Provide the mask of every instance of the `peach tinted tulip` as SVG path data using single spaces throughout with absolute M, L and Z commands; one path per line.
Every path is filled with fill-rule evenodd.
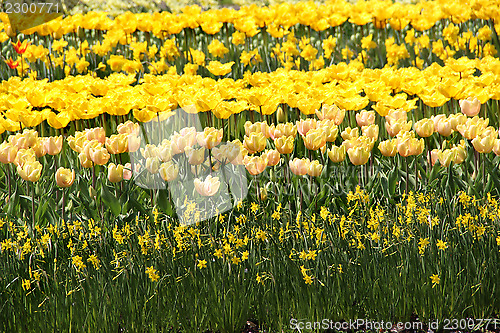
M 430 154 L 431 160 L 430 162 L 432 166 L 434 166 L 436 162 L 437 162 L 439 158 L 439 154 L 441 153 L 441 150 L 437 149 L 433 149 Z
M 140 149 L 141 141 L 140 137 L 132 134 L 130 134 L 127 139 L 128 147 L 127 152 L 135 152 Z
M 106 134 L 104 128 L 100 127 L 98 128 L 87 129 L 86 132 L 85 130 L 86 134 L 87 140 L 91 141 L 92 140 L 96 140 L 100 143 L 104 145 L 106 141 Z
M 123 165 L 115 165 L 114 163 L 110 163 L 108 166 L 108 180 L 113 183 L 115 183 L 119 182 L 123 180 Z
M 16 156 L 18 152 L 18 148 L 14 145 L 10 143 L 4 141 L 0 146 L 0 161 L 4 164 L 13 163 L 15 160 Z
M 317 127 L 317 123 L 316 119 L 308 118 L 310 119 L 303 120 L 305 119 L 300 119 L 302 120 L 296 122 L 296 126 L 299 133 L 304 136 L 312 129 L 314 129 Z
M 106 147 L 109 153 L 112 154 L 118 154 L 123 153 L 127 151 L 129 146 L 128 141 L 128 136 L 125 134 L 119 134 L 117 135 L 111 135 L 111 137 L 107 138 L 106 139 Z
M 131 134 L 135 136 L 138 136 L 140 133 L 140 125 L 137 123 L 133 123 L 133 122 L 129 120 L 124 123 L 120 124 L 117 126 L 117 130 L 119 134 Z
M 462 113 L 466 115 L 466 116 L 473 117 L 479 114 L 481 106 L 481 102 L 476 98 L 474 98 L 468 97 L 468 98 L 464 100 L 460 100 L 459 103 Z
M 129 162 L 125 164 L 123 171 L 123 179 L 128 180 L 130 180 L 132 176 L 132 167 L 130 162 Z
M 310 160 L 306 158 L 298 159 L 300 158 L 295 158 L 289 162 L 290 168 L 292 172 L 293 173 L 300 176 L 305 175 L 309 172 Z
M 75 177 L 75 172 L 76 171 L 61 167 L 56 171 L 55 177 L 57 186 L 64 188 L 71 186 L 73 184 Z
M 244 160 L 243 158 L 243 163 L 250 174 L 255 176 L 263 172 L 267 166 L 268 162 L 267 160 L 267 156 L 245 156 Z
M 326 145 L 326 132 L 322 129 L 324 128 L 319 128 L 315 129 L 311 129 L 305 136 L 301 136 L 304 142 L 305 147 L 309 150 L 316 150 Z
M 207 149 L 211 149 L 220 144 L 221 141 L 223 136 L 223 131 L 222 129 L 218 130 L 214 128 L 210 127 L 204 129 L 204 132 L 198 133 L 196 137 L 197 141 L 199 145 L 206 148 Z
M 376 141 L 378 138 L 379 130 L 379 126 L 375 124 L 373 124 L 371 125 L 362 127 L 362 131 L 363 135 L 373 139 Z
M 276 150 L 269 150 L 265 152 L 266 158 L 267 156 L 268 164 L 266 165 L 270 166 L 274 166 L 278 164 L 280 160 L 280 153 Z
M 185 152 L 185 153 L 188 158 L 188 160 L 189 164 L 194 165 L 199 165 L 203 163 L 205 159 L 205 148 L 203 147 L 199 149 L 194 149 L 190 147 L 186 147 Z
M 47 154 L 54 156 L 60 153 L 62 149 L 62 136 L 54 137 L 53 136 L 45 138 L 44 145 Z
M 176 179 L 178 175 L 179 171 L 179 169 L 177 165 L 173 162 L 171 161 L 167 161 L 169 162 L 162 163 L 159 170 L 160 175 L 164 181 L 170 182 Z
M 450 120 L 446 118 L 442 118 L 437 124 L 437 131 L 440 135 L 445 136 L 449 136 L 451 135 L 453 131 Z
M 500 139 L 495 139 L 495 140 L 492 151 L 498 156 L 500 155 Z
M 271 125 L 269 132 L 270 132 L 270 137 L 274 140 L 283 136 L 290 136 L 295 137 L 297 133 L 297 126 L 292 123 L 286 123 L 284 124 L 279 124 L 275 127 L 274 125 Z
M 83 152 L 81 152 L 78 156 L 80 163 L 83 168 L 91 168 L 93 165 L 93 163 L 91 159 Z
M 110 153 L 109 155 L 108 150 L 101 146 L 90 150 L 90 155 L 92 162 L 96 164 L 97 165 L 103 165 L 105 164 L 109 161 L 110 157 Z
M 33 149 L 29 148 L 30 149 L 19 149 L 15 158 L 13 162 L 16 166 L 20 166 L 22 167 L 25 163 L 32 162 L 36 161 L 36 155 Z
M 345 116 L 345 110 L 339 108 L 335 105 L 329 105 L 323 104 L 321 111 L 316 111 L 316 116 L 317 114 L 318 119 L 322 120 L 325 119 L 329 119 L 334 121 L 335 125 L 340 125 L 342 122 Z
M 44 144 L 45 138 L 43 138 L 39 137 L 36 143 L 32 148 L 35 152 L 36 157 L 38 158 L 46 155 L 47 152 Z
M 455 153 L 454 163 L 456 164 L 460 164 L 464 162 L 467 155 L 464 145 L 459 145 L 457 146 L 452 148 L 452 149 Z
M 220 186 L 220 182 L 218 177 L 213 177 L 209 174 L 206 179 L 203 181 L 197 178 L 194 181 L 195 188 L 198 193 L 203 196 L 213 196 L 218 191 Z
M 364 110 L 356 114 L 356 121 L 359 127 L 372 125 L 375 121 L 375 111 L 368 111 Z
M 270 128 L 266 121 L 260 122 L 252 123 L 248 121 L 244 123 L 245 133 L 248 137 L 252 133 L 261 133 L 267 138 L 269 138 L 271 133 L 270 132 Z

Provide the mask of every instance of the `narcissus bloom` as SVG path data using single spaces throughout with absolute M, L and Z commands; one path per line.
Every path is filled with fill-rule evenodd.
M 22 166 L 17 166 L 17 171 L 21 178 L 27 181 L 35 182 L 38 181 L 41 175 L 42 168 L 42 164 L 40 162 L 36 161 L 25 162 Z
M 57 186 L 64 188 L 71 186 L 73 184 L 75 177 L 75 172 L 76 171 L 61 167 L 56 171 L 55 177 Z
M 196 178 L 194 181 L 195 188 L 198 193 L 203 196 L 212 196 L 216 193 L 218 192 L 220 186 L 220 182 L 218 177 L 213 177 L 209 174 L 204 181 L 199 180 L 201 179 Z
M 231 69 L 235 62 L 233 61 L 226 63 L 223 64 L 217 61 L 210 61 L 209 65 L 205 67 L 214 75 L 221 76 L 228 74 L 233 69 Z

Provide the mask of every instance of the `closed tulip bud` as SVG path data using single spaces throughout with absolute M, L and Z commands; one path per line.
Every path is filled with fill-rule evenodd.
M 453 131 L 451 124 L 451 120 L 447 119 L 444 118 L 440 120 L 437 125 L 437 132 L 441 135 L 446 137 L 451 135 Z
M 169 162 L 162 163 L 159 170 L 160 175 L 163 180 L 169 182 L 174 180 L 178 177 L 179 169 L 177 165 L 172 161 L 167 161 Z
M 61 152 L 62 148 L 63 139 L 62 136 L 54 137 L 51 136 L 46 138 L 45 137 L 44 146 L 47 153 L 48 154 L 53 156 L 58 154 Z
M 383 156 L 389 157 L 393 157 L 398 153 L 397 144 L 397 140 L 392 139 L 394 140 L 386 140 L 379 143 L 378 148 Z
M 114 163 L 110 163 L 108 166 L 108 180 L 113 183 L 115 183 L 119 182 L 123 180 L 123 165 L 115 165 Z
M 481 106 L 481 102 L 476 98 L 474 98 L 468 97 L 467 99 L 458 101 L 461 108 L 462 113 L 466 115 L 466 116 L 473 117 L 479 114 Z
M 494 137 L 492 136 L 486 135 L 488 136 L 481 137 L 477 137 L 472 140 L 472 143 L 476 151 L 480 153 L 488 153 L 492 151 L 495 141 Z
M 117 135 L 111 135 L 111 137 L 110 138 L 106 138 L 106 147 L 109 153 L 112 154 L 118 154 L 123 153 L 127 151 L 129 146 L 128 142 L 128 138 L 127 134 L 119 134 Z
M 355 147 L 347 150 L 348 155 L 350 160 L 352 164 L 357 165 L 361 165 L 366 164 L 370 156 L 370 152 L 367 147 Z
M 0 146 L 0 161 L 4 164 L 12 163 L 15 161 L 17 153 L 18 153 L 18 148 L 14 145 L 10 143 L 4 141 Z
M 220 144 L 221 141 L 223 136 L 223 131 L 222 129 L 218 130 L 214 128 L 210 127 L 204 129 L 204 132 L 198 133 L 196 138 L 199 145 L 206 148 L 207 149 L 211 149 Z
M 373 139 L 376 141 L 378 138 L 379 130 L 379 126 L 375 124 L 373 124 L 371 125 L 362 127 L 362 131 L 363 135 Z
M 35 154 L 38 159 L 39 158 L 46 155 L 47 152 L 44 144 L 45 138 L 38 137 L 36 144 L 31 148 L 35 151 Z
M 265 201 L 267 198 L 267 196 L 268 192 L 266 188 L 260 188 L 260 197 L 261 201 Z
M 317 177 L 321 175 L 323 169 L 323 165 L 318 162 L 320 161 L 315 160 L 310 162 L 309 167 L 308 174 L 313 177 Z
M 146 160 L 146 168 L 151 174 L 155 174 L 158 173 L 160 166 L 161 161 L 160 160 L 158 157 L 148 157 Z
M 244 156 L 246 157 L 242 160 L 246 168 L 251 175 L 257 175 L 263 172 L 267 166 L 268 165 L 267 156 Z
M 91 141 L 92 140 L 96 140 L 100 143 L 104 145 L 106 141 L 106 134 L 104 128 L 100 127 L 98 128 L 87 129 L 86 131 L 85 131 L 87 139 L 87 140 Z
M 300 158 L 295 158 L 289 162 L 290 170 L 291 170 L 293 174 L 301 176 L 304 175 L 308 174 L 309 170 L 310 162 L 310 160 L 306 158 L 298 159 Z
M 416 132 L 419 136 L 423 138 L 428 137 L 432 135 L 434 131 L 434 122 L 430 119 L 426 118 L 416 122 L 414 126 Z
M 129 120 L 124 123 L 122 123 L 117 126 L 117 130 L 119 134 L 125 134 L 129 135 L 131 134 L 135 136 L 139 136 L 140 132 L 140 125 L 137 123 L 133 123 L 133 122 Z
M 305 136 L 301 136 L 304 142 L 305 147 L 310 150 L 317 150 L 326 145 L 326 133 L 323 128 L 316 128 L 318 129 L 313 129 L 309 131 L 308 132 Z
M 91 168 L 93 165 L 93 163 L 91 159 L 83 152 L 82 152 L 78 155 L 80 163 L 83 168 Z
M 245 136 L 244 139 L 244 145 L 247 150 L 251 153 L 259 152 L 265 149 L 266 145 L 266 139 L 264 135 L 260 132 L 257 133 L 253 132 L 249 136 Z
M 109 160 L 110 159 L 110 155 L 105 147 L 99 146 L 97 148 L 93 149 L 91 149 L 90 153 L 90 157 L 93 163 L 97 165 L 102 165 L 106 164 Z
M 433 149 L 431 152 L 430 156 L 431 158 L 430 162 L 433 167 L 438 160 L 439 158 L 440 153 L 441 155 L 441 150 L 437 149 Z
M 345 116 L 345 110 L 339 108 L 335 105 L 331 105 L 323 104 L 320 112 L 318 109 L 316 112 L 317 117 L 321 120 L 325 119 L 329 119 L 334 121 L 335 125 L 340 125 L 342 122 Z
M 449 166 L 451 162 L 453 162 L 455 158 L 456 152 L 451 149 L 445 149 L 445 150 L 438 153 L 438 156 L 441 166 L 446 167 L 448 167 Z
M 286 122 L 287 118 L 287 116 L 284 110 L 280 107 L 278 107 L 277 114 L 277 121 L 281 123 L 282 123 Z
M 194 181 L 195 188 L 198 193 L 203 196 L 212 196 L 218 192 L 220 186 L 220 182 L 218 177 L 213 177 L 209 174 L 206 179 L 203 181 L 197 178 Z
M 37 161 L 36 160 L 36 155 L 33 149 L 29 148 L 30 149 L 19 149 L 15 158 L 13 162 L 16 166 L 20 166 L 22 167 L 25 163 L 29 163 Z
M 75 177 L 75 172 L 76 171 L 61 167 L 56 171 L 55 177 L 57 186 L 61 187 L 62 188 L 66 188 L 72 185 L 74 181 Z
M 345 160 L 346 154 L 346 150 L 344 145 L 339 146 L 341 147 L 335 146 L 333 146 L 331 150 L 330 148 L 328 151 L 328 156 L 332 162 L 337 163 L 339 163 Z
M 42 167 L 41 163 L 37 161 L 30 161 L 25 163 L 21 166 L 17 165 L 17 171 L 21 178 L 25 180 L 26 181 L 34 182 L 38 181 L 41 175 Z
M 130 162 L 129 162 L 125 164 L 123 171 L 123 179 L 128 180 L 130 180 L 132 177 L 132 167 Z
M 194 149 L 190 147 L 186 147 L 185 152 L 185 153 L 188 158 L 188 160 L 189 164 L 194 165 L 199 165 L 203 163 L 205 159 L 205 148 L 203 147 L 199 149 Z
M 278 138 L 274 141 L 276 148 L 280 154 L 289 154 L 293 152 L 294 146 L 294 137 L 290 136 L 283 136 Z
M 296 122 L 296 126 L 299 133 L 303 136 L 305 136 L 310 130 L 318 128 L 317 127 L 317 123 L 316 119 L 309 118 L 305 120 L 304 119 L 300 119 L 302 120 Z
M 268 162 L 267 166 L 274 166 L 278 164 L 280 160 L 280 153 L 276 150 L 269 150 L 265 152 L 263 155 L 265 154 L 267 158 Z
M 341 137 L 345 140 L 348 140 L 359 137 L 359 128 L 352 128 L 348 127 L 341 133 Z
M 368 126 L 374 124 L 375 120 L 375 111 L 368 111 L 364 110 L 356 114 L 356 121 L 359 127 Z

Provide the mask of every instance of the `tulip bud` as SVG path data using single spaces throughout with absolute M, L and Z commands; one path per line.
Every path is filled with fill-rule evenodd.
M 286 122 L 287 118 L 287 116 L 286 114 L 281 107 L 278 107 L 277 114 L 277 121 L 281 123 L 282 123 Z
M 140 132 L 140 125 L 129 120 L 128 120 L 124 123 L 122 123 L 117 126 L 117 130 L 119 134 L 126 134 L 130 135 L 139 136 Z
M 267 199 L 267 195 L 268 193 L 266 188 L 260 188 L 260 197 L 261 201 L 265 201 Z
M 131 163 L 129 162 L 125 164 L 123 171 L 123 179 L 128 180 L 130 180 L 132 176 L 132 170 Z
M 443 151 L 438 152 L 438 156 L 441 166 L 446 167 L 448 167 L 449 166 L 451 162 L 453 162 L 455 158 L 456 152 L 450 149 L 446 149 Z
M 75 171 L 61 167 L 56 171 L 55 177 L 57 186 L 64 188 L 71 186 L 73 184 L 75 177 Z
M 110 138 L 106 138 L 106 147 L 109 153 L 112 154 L 118 154 L 123 153 L 127 151 L 129 146 L 128 141 L 128 136 L 125 134 L 120 134 L 118 135 L 111 135 L 111 137 Z
M 123 180 L 123 165 L 115 165 L 114 163 L 110 163 L 108 166 L 108 180 L 113 183 L 115 183 L 119 182 Z
M 204 132 L 198 133 L 196 137 L 197 141 L 199 145 L 206 148 L 207 149 L 211 149 L 218 145 L 221 141 L 223 136 L 223 131 L 222 129 L 218 130 L 214 128 L 210 127 L 204 128 Z
M 99 128 L 86 129 L 85 133 L 88 141 L 96 140 L 100 143 L 104 145 L 106 141 L 106 136 L 104 128 L 101 127 Z

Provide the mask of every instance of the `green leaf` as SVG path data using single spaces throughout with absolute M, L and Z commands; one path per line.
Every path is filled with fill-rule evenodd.
M 119 201 L 114 194 L 111 193 L 107 187 L 107 186 L 103 185 L 102 187 L 101 185 L 101 198 L 104 203 L 110 208 L 113 214 L 113 215 L 118 216 L 121 212 L 121 206 Z

